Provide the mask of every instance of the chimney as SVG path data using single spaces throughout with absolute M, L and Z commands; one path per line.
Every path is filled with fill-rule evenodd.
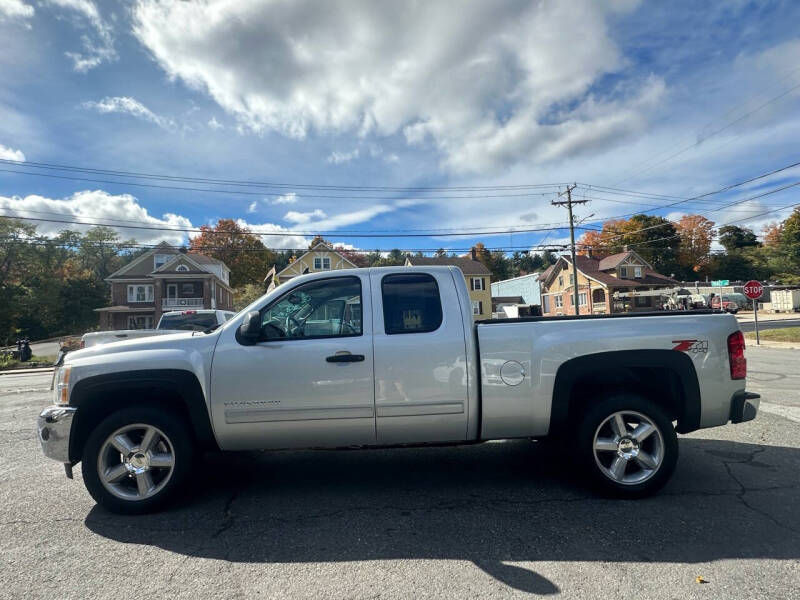
M 473 246 L 471 249 L 471 259 L 473 260 L 477 260 L 476 248 Z

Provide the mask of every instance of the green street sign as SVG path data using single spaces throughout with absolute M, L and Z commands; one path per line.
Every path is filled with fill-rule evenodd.
M 711 286 L 713 287 L 717 287 L 728 286 L 729 284 L 729 280 L 716 280 L 711 282 Z

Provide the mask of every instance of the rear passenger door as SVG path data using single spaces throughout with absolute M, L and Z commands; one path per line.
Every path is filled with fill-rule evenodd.
M 377 443 L 382 444 L 458 441 L 466 440 L 467 412 L 466 342 L 458 295 L 449 270 L 442 270 L 431 274 L 412 271 L 388 273 L 382 270 L 372 270 L 371 275 L 372 302 L 375 308 L 373 325 L 376 423 Z

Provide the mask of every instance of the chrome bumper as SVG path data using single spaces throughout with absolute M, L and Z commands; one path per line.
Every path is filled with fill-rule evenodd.
M 42 411 L 38 418 L 38 434 L 45 456 L 63 463 L 71 465 L 69 454 L 69 441 L 73 418 L 77 408 L 68 406 L 49 406 Z
M 755 419 L 757 414 L 760 402 L 760 395 L 752 392 L 741 391 L 734 394 L 731 404 L 731 415 L 730 413 L 731 422 L 735 424 L 749 421 Z

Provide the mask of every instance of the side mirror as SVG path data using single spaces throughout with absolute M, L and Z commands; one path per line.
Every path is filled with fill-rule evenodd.
M 246 345 L 253 345 L 259 341 L 261 334 L 261 316 L 259 311 L 250 311 L 245 315 L 244 319 L 237 332 L 237 337 L 239 342 Z

